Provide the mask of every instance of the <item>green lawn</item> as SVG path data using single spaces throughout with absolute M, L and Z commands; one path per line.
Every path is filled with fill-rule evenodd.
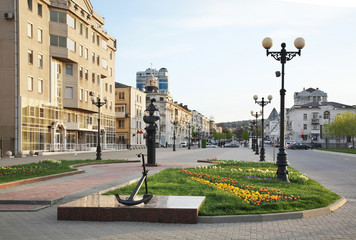
M 318 150 L 321 150 L 325 151 L 338 152 L 345 153 L 356 154 L 356 149 L 347 149 L 331 148 L 322 148 Z
M 289 175 L 290 183 L 283 182 L 276 179 L 276 165 L 272 163 L 249 162 L 235 161 L 221 161 L 221 163 L 214 166 L 193 168 L 184 170 L 180 169 L 168 169 L 163 171 L 148 178 L 148 185 L 149 193 L 155 195 L 198 196 L 206 196 L 206 200 L 198 214 L 207 216 L 222 215 L 255 214 L 297 211 L 325 207 L 338 200 L 340 196 L 328 190 L 315 181 L 309 178 L 295 169 L 289 168 Z M 119 193 L 121 195 L 130 195 L 136 184 L 131 185 L 106 193 L 109 194 Z M 144 195 L 144 185 L 138 193 Z M 253 201 L 253 197 L 260 200 Z M 223 188 L 223 190 L 217 188 L 219 187 Z
M 72 165 L 83 164 L 95 163 L 114 162 L 126 161 L 124 160 L 73 160 L 59 161 L 49 159 L 45 160 L 42 160 L 37 163 L 26 164 L 22 165 L 17 165 L 1 167 L 0 170 L 0 184 L 3 183 L 21 180 L 50 175 L 67 172 L 73 171 L 77 170 L 69 167 Z

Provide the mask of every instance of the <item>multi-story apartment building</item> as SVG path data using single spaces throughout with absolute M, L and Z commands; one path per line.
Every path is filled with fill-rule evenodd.
M 169 83 L 168 78 L 169 78 L 168 74 L 168 70 L 166 68 L 162 68 L 158 71 L 155 69 L 149 68 L 145 70 L 147 71 L 140 71 L 136 73 L 136 88 L 142 91 L 145 91 L 146 83 L 146 78 L 151 76 L 151 74 L 156 77 L 158 81 L 157 85 L 158 89 L 158 92 L 163 93 L 169 93 Z
M 133 87 L 118 83 L 115 83 L 115 96 L 116 128 L 116 143 L 120 144 L 124 144 L 128 145 L 128 148 L 132 149 L 145 147 L 146 142 L 143 136 L 144 132 L 145 124 L 143 120 L 144 112 L 146 108 L 146 94 L 139 90 Z
M 95 12 L 89 0 L 2 0 L 0 4 L 0 50 L 1 54 L 0 63 L 0 75 L 2 87 L 0 88 L 1 112 L 0 123 L 0 136 L 2 140 L 2 152 L 10 150 L 16 155 L 30 151 L 50 151 L 95 147 L 97 139 L 97 128 L 98 108 L 90 101 L 90 95 L 108 98 L 106 105 L 101 108 L 101 124 L 103 145 L 115 142 L 115 113 L 114 68 L 115 62 L 116 40 L 103 29 L 104 18 Z
M 317 89 L 313 89 L 309 88 L 308 90 L 304 90 L 299 93 L 295 93 L 294 98 L 302 96 L 304 101 L 295 101 L 296 104 L 289 109 L 287 109 L 286 116 L 286 140 L 293 140 L 303 142 L 315 142 L 324 144 L 326 140 L 326 137 L 323 131 L 324 124 L 330 124 L 334 119 L 336 115 L 348 111 L 356 112 L 356 107 L 339 103 L 323 101 L 323 100 L 327 100 L 327 94 Z M 333 141 L 329 139 L 330 144 L 333 144 Z

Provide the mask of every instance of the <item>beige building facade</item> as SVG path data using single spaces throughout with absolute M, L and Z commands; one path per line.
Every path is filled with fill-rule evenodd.
M 146 142 L 144 138 L 145 129 L 146 125 L 143 120 L 144 113 L 146 108 L 146 94 L 143 92 L 133 87 L 118 83 L 115 83 L 115 103 L 116 125 L 116 144 L 126 144 L 128 148 L 133 149 L 142 148 L 146 148 Z
M 2 154 L 6 151 L 12 151 L 14 155 L 35 151 L 51 151 L 84 150 L 95 148 L 97 140 L 97 128 L 98 108 L 90 101 L 90 95 L 98 96 L 102 98 L 107 97 L 107 102 L 101 109 L 101 128 L 102 140 L 104 148 L 115 143 L 115 91 L 114 68 L 115 62 L 116 40 L 103 29 L 104 18 L 95 12 L 89 0 L 2 0 L 0 4 L 0 79 L 2 87 L 0 89 L 1 112 L 0 121 L 0 133 Z

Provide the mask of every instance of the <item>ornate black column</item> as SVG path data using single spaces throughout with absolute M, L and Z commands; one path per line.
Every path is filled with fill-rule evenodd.
M 156 154 L 155 137 L 156 133 L 157 125 L 155 122 L 159 120 L 161 118 L 158 116 L 154 116 L 154 112 L 159 110 L 154 106 L 153 102 L 155 102 L 155 99 L 151 99 L 151 103 L 150 104 L 145 111 L 149 112 L 149 116 L 144 116 L 143 119 L 145 123 L 149 124 L 145 129 L 147 133 L 146 139 L 147 151 L 147 166 L 157 166 L 156 161 Z

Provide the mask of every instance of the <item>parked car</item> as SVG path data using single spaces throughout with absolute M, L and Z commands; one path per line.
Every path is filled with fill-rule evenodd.
M 309 146 L 313 149 L 318 148 L 322 148 L 322 144 L 320 143 L 310 143 Z
M 311 149 L 311 147 L 309 145 L 296 142 L 297 143 L 292 144 L 289 148 L 294 150 L 297 149 L 303 149 L 308 150 L 306 149 Z
M 217 146 L 213 144 L 209 143 L 207 143 L 206 146 L 206 148 L 217 148 Z
M 182 142 L 181 145 L 181 147 L 187 147 L 188 146 L 187 142 Z
M 286 141 L 285 144 L 285 148 L 290 148 L 291 145 L 298 142 L 294 141 Z
M 239 147 L 239 144 L 235 142 L 230 142 L 232 143 L 228 143 L 223 146 L 226 148 L 232 148 L 237 147 L 235 148 Z

